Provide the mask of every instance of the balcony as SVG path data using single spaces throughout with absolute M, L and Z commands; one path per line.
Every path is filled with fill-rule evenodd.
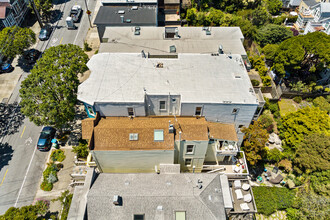
M 247 165 L 245 158 L 244 152 L 240 151 L 241 158 L 238 159 L 236 156 L 228 156 L 224 156 L 222 161 L 209 162 L 205 161 L 203 167 L 202 172 L 211 173 L 222 173 L 227 175 L 228 177 L 233 178 L 238 178 L 244 176 L 248 176 L 249 174 L 248 168 Z
M 236 155 L 239 150 L 237 143 L 229 141 L 225 141 L 215 140 L 214 144 L 215 152 L 217 152 L 217 155 L 226 154 L 234 154 Z

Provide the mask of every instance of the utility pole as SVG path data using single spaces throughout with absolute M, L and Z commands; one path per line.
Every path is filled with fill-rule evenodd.
M 43 27 L 43 26 L 40 16 L 39 12 L 37 10 L 33 0 L 29 0 L 32 7 L 35 13 L 39 24 L 42 29 Z
M 90 18 L 91 11 L 89 11 L 88 6 L 86 0 L 84 0 L 86 8 L 86 13 L 87 13 L 90 26 L 91 29 L 92 27 L 92 26 Z

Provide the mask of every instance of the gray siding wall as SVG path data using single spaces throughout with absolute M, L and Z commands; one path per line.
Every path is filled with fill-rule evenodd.
M 151 95 L 147 94 L 146 97 L 146 107 L 148 115 L 179 115 L 180 113 L 180 95 Z M 166 109 L 164 110 L 160 110 L 160 101 L 165 101 L 166 105 Z
M 156 164 L 159 170 L 159 164 L 163 163 L 164 164 L 173 164 L 174 160 L 174 150 L 145 150 L 143 151 L 92 151 L 93 157 L 96 161 L 102 172 L 109 173 L 150 173 L 155 172 L 155 166 Z
M 96 103 L 94 104 L 95 110 L 99 112 L 100 114 L 100 116 L 128 116 L 128 112 L 127 108 L 132 107 L 133 107 L 135 115 L 136 116 L 146 116 L 145 107 L 144 103 L 143 102 L 141 103 Z
M 186 172 L 192 172 L 193 170 L 193 166 L 195 166 L 195 172 L 201 172 L 203 165 L 208 145 L 208 141 L 176 141 L 175 143 L 178 161 L 177 161 L 181 168 L 181 171 Z M 186 154 L 187 145 L 194 145 L 194 152 L 191 154 Z M 185 163 L 185 159 L 192 159 L 192 161 L 191 166 L 186 166 Z

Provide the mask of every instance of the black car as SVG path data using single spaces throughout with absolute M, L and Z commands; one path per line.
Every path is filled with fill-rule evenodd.
M 39 35 L 39 39 L 42 41 L 48 40 L 52 32 L 53 28 L 50 26 L 44 26 L 40 31 Z
M 51 141 L 54 138 L 56 131 L 54 128 L 50 127 L 44 127 L 42 130 L 37 143 L 37 149 L 41 151 L 46 151 L 50 149 L 52 144 Z
M 40 57 L 41 53 L 39 50 L 33 49 L 31 49 L 24 52 L 24 59 L 30 64 L 31 64 L 35 63 L 38 59 Z

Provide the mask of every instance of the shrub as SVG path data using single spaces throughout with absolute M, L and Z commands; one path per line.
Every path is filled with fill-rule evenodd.
M 274 114 L 275 112 L 279 112 L 279 110 L 278 103 L 276 102 L 270 102 L 269 106 L 269 110 Z
M 271 77 L 269 76 L 261 76 L 262 82 L 263 80 L 263 85 L 266 86 L 271 86 Z
M 46 179 L 48 178 L 51 173 L 56 174 L 57 171 L 56 166 L 56 165 L 52 163 L 50 163 L 50 165 L 49 163 L 47 167 L 44 171 L 43 174 L 43 178 Z
M 41 215 L 45 215 L 47 212 L 49 208 L 50 203 L 48 202 L 50 201 L 44 200 L 38 200 L 35 204 L 36 209 L 38 214 Z
M 267 158 L 269 161 L 273 161 L 277 163 L 278 162 L 282 159 L 283 159 L 284 156 L 283 153 L 276 148 L 272 149 L 268 151 L 267 152 Z
M 277 210 L 283 210 L 291 207 L 295 196 L 294 192 L 286 188 L 272 187 L 266 187 L 260 186 L 258 187 L 253 187 L 253 191 L 256 204 L 259 213 L 267 215 L 271 214 Z
M 301 103 L 302 99 L 302 97 L 301 96 L 297 96 L 293 98 L 293 102 L 294 101 L 297 103 Z
M 92 49 L 87 42 L 84 42 L 84 51 L 91 51 Z
M 48 182 L 50 183 L 54 183 L 58 181 L 58 179 L 56 173 L 54 174 L 55 173 L 50 173 L 50 174 L 47 179 Z
M 48 182 L 48 181 L 44 179 L 45 180 L 41 183 L 40 188 L 45 191 L 51 191 L 53 187 L 53 184 Z
M 80 158 L 87 158 L 87 157 L 89 153 L 89 151 L 87 143 L 79 143 L 79 145 L 77 146 L 73 146 L 73 148 L 72 152 L 76 153 L 79 159 Z
M 51 155 L 51 158 L 53 161 L 57 161 L 62 162 L 66 157 L 63 150 L 57 149 L 58 150 L 54 150 Z
M 61 163 L 60 163 L 56 164 L 56 166 L 58 171 L 63 168 L 63 164 Z
M 321 97 L 318 97 L 313 100 L 313 104 L 315 107 L 319 107 L 321 109 L 319 110 L 327 111 L 327 113 L 330 113 L 330 105 L 328 101 L 324 97 L 320 96 Z
M 269 132 L 267 133 L 272 133 L 273 131 L 274 126 L 273 124 L 273 120 L 269 115 L 265 114 L 264 114 L 260 116 L 258 120 L 262 124 L 263 128 L 267 130 Z
M 253 86 L 259 86 L 260 84 L 260 82 L 258 80 L 252 79 L 251 82 Z
M 278 166 L 280 169 L 284 169 L 287 173 L 288 171 L 288 173 L 292 171 L 292 162 L 287 159 L 283 159 L 285 160 L 281 160 L 278 164 Z

